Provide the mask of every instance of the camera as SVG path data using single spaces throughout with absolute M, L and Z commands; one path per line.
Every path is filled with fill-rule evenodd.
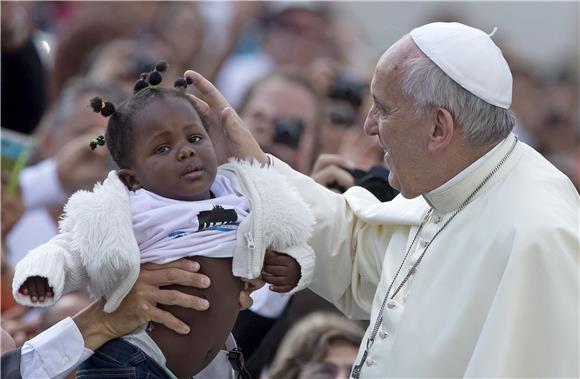
M 376 165 L 371 167 L 368 171 L 357 169 L 344 169 L 352 175 L 354 180 L 354 185 L 362 187 L 366 189 L 370 192 L 382 202 L 390 201 L 400 193 L 395 189 L 391 187 L 388 181 L 389 170 L 381 165 Z M 348 189 L 341 186 L 336 182 L 332 182 L 326 187 L 333 188 L 343 193 Z
M 299 119 L 290 119 L 278 118 L 274 120 L 274 133 L 273 142 L 285 145 L 295 150 L 298 146 L 305 126 L 303 120 Z
M 333 82 L 328 94 L 328 98 L 335 100 L 341 100 L 346 102 L 350 104 L 357 110 L 362 105 L 364 92 L 366 87 L 366 85 L 360 82 L 344 77 L 339 77 Z

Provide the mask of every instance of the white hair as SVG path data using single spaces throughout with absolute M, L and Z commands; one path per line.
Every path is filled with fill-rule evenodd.
M 515 123 L 515 116 L 512 111 L 492 105 L 469 92 L 454 81 L 427 57 L 422 54 L 420 57 L 409 59 L 406 63 L 406 70 L 401 79 L 401 86 L 403 94 L 414 101 L 417 116 L 424 116 L 431 108 L 438 107 L 445 108 L 451 113 L 463 132 L 466 142 L 473 146 L 482 146 L 500 141 L 508 136 Z

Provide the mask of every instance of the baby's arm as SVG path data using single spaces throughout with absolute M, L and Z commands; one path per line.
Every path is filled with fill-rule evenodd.
M 263 281 L 271 285 L 270 290 L 281 293 L 285 293 L 290 291 L 297 286 L 301 276 L 301 270 L 300 266 L 295 259 L 288 255 L 267 250 L 265 255 L 262 276 Z
M 77 248 L 71 234 L 65 232 L 54 237 L 46 243 L 32 250 L 16 265 L 12 284 L 13 296 L 18 303 L 29 306 L 50 306 L 60 299 L 63 294 L 79 288 L 87 282 L 87 273 L 81 263 Z

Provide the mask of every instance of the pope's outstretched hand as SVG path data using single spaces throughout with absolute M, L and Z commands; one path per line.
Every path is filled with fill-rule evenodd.
M 254 159 L 263 164 L 267 164 L 268 160 L 265 154 L 239 116 L 220 92 L 216 89 L 214 85 L 197 72 L 188 69 L 184 75 L 192 80 L 194 87 L 199 91 L 200 97 L 189 95 L 192 102 L 201 113 L 205 116 L 209 123 L 209 133 L 216 150 L 218 163 L 225 163 L 229 157 L 234 157 L 240 159 Z

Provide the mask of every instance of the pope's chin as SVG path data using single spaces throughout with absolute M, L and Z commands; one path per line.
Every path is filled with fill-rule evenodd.
M 416 197 L 420 195 L 419 194 L 412 192 L 408 191 L 406 187 L 401 185 L 401 184 L 398 177 L 395 172 L 391 169 L 390 170 L 388 178 L 389 185 L 393 188 L 399 191 L 404 198 L 411 199 Z

